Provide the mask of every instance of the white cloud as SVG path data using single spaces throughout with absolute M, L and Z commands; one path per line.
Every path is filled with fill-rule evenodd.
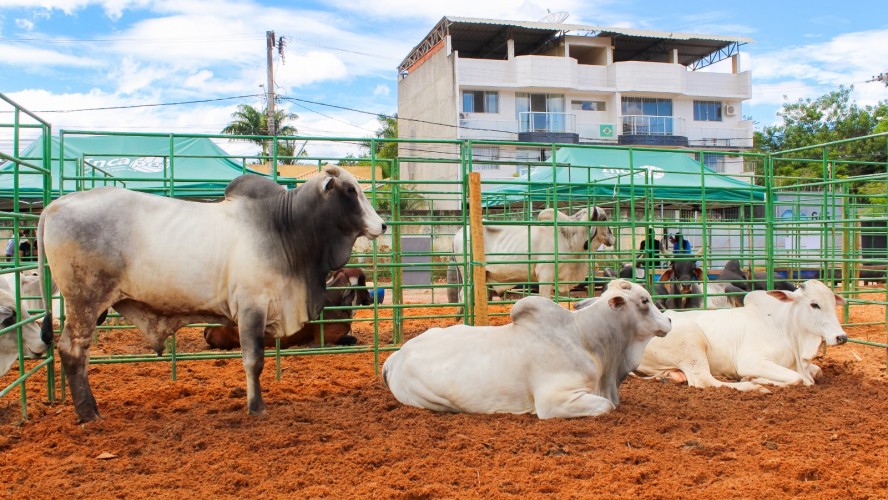
M 822 95 L 818 88 L 799 80 L 791 80 L 782 82 L 753 84 L 753 95 L 748 104 L 752 106 L 761 105 L 781 106 L 787 102 L 795 102 L 801 99 Z
M 15 19 L 15 23 L 17 27 L 26 31 L 32 31 L 34 27 L 34 23 L 27 19 Z
M 104 66 L 102 61 L 93 57 L 72 55 L 66 54 L 51 50 L 42 49 L 20 44 L 4 44 L 0 43 L 0 64 L 32 66 L 34 66 L 37 61 L 41 67 L 62 66 L 84 68 L 92 67 L 92 68 Z
M 319 51 L 310 51 L 306 53 L 288 56 L 286 63 L 277 67 L 275 75 L 276 84 L 287 90 L 307 84 L 320 81 L 342 79 L 349 73 L 344 62 L 336 55 L 329 52 Z
M 389 96 L 391 91 L 390 86 L 383 84 L 377 84 L 373 92 L 373 96 Z
M 789 77 L 816 81 L 833 85 L 843 84 L 848 85 L 863 81 L 881 70 L 882 61 L 888 60 L 888 46 L 883 42 L 888 36 L 888 30 L 873 30 L 839 35 L 822 43 L 810 44 L 757 55 L 754 70 L 757 78 L 772 79 Z
M 150 5 L 151 0 L 3 0 L 3 6 L 8 8 L 13 7 L 30 8 L 48 11 L 59 10 L 68 15 L 73 15 L 79 10 L 83 9 L 91 5 L 96 5 L 100 6 L 108 17 L 113 20 L 117 20 L 121 18 L 124 10 L 129 8 L 144 7 Z

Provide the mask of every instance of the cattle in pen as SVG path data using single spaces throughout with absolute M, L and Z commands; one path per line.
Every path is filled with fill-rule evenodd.
M 40 275 L 44 253 L 66 304 L 66 320 L 58 348 L 79 421 L 87 422 L 99 418 L 98 407 L 87 379 L 89 350 L 97 318 L 111 306 L 141 330 L 156 353 L 163 353 L 165 340 L 182 326 L 198 322 L 238 325 L 247 382 L 247 406 L 251 415 L 265 412 L 259 379 L 264 366 L 264 336 L 284 337 L 301 329 L 307 321 L 317 319 L 324 305 L 325 282 L 330 271 L 344 266 L 349 260 L 355 240 L 362 235 L 372 239 L 382 235 L 386 228 L 353 175 L 337 167 L 328 167 L 322 174 L 289 191 L 266 177 L 250 174 L 237 177 L 227 186 L 223 202 L 205 203 L 168 198 L 108 186 L 65 195 L 48 205 L 39 218 L 38 239 Z

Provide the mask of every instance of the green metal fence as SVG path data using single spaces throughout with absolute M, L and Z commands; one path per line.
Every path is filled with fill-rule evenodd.
M 2 243 L 10 245 L 12 256 L 5 256 L 0 269 L 0 278 L 14 296 L 16 313 L 15 318 L 9 325 L 0 327 L 1 340 L 7 346 L 15 345 L 17 358 L 12 371 L 6 374 L 0 387 L 0 398 L 17 391 L 19 395 L 22 417 L 27 419 L 27 383 L 29 378 L 41 371 L 46 373 L 48 398 L 54 401 L 54 352 L 51 345 L 45 359 L 26 364 L 22 329 L 24 325 L 35 322 L 42 317 L 42 311 L 32 310 L 33 317 L 26 318 L 22 301 L 24 297 L 21 284 L 21 274 L 36 271 L 36 258 L 20 251 L 23 244 L 30 250 L 34 249 L 33 235 L 38 217 L 31 204 L 15 196 L 3 200 L 0 210 L 0 228 L 2 232 Z M 20 155 L 24 145 L 40 137 L 49 138 L 51 125 L 0 93 L 0 163 L 7 165 L 0 178 L 10 182 L 15 193 L 22 179 L 34 176 L 45 189 L 41 202 L 48 202 L 49 164 L 44 161 L 36 162 L 24 160 Z M 15 337 L 15 344 L 8 343 L 10 337 Z M 4 371 L 6 366 L 0 367 Z
M 39 157 L 15 159 L 17 167 L 0 175 L 24 179 L 24 169 L 55 173 L 39 190 L 4 189 L 16 229 L 34 222 L 34 214 L 20 212 L 23 201 L 35 208 L 66 192 L 113 184 L 162 195 L 206 201 L 220 198 L 231 175 L 252 172 L 268 175 L 281 184 L 293 188 L 330 163 L 366 173 L 360 180 L 377 210 L 390 226 L 389 233 L 372 242 L 358 239 L 349 265 L 363 267 L 373 289 L 384 289 L 385 300 L 356 311 L 352 329 L 363 333 L 362 344 L 348 347 L 328 346 L 268 350 L 279 372 L 283 356 L 372 352 L 377 366 L 382 352 L 393 350 L 431 321 L 438 326 L 474 321 L 472 267 L 513 262 L 528 270 L 496 304 L 507 306 L 542 284 L 529 276 L 532 264 L 550 263 L 556 271 L 548 284 L 566 289 L 556 298 L 563 302 L 595 294 L 595 287 L 627 263 L 642 269 L 632 278 L 651 286 L 659 279 L 666 256 L 657 262 L 638 248 L 651 229 L 657 237 L 681 233 L 692 245 L 695 253 L 671 255 L 667 258 L 692 260 L 705 270 L 704 283 L 714 280 L 726 262 L 736 258 L 747 272 L 764 271 L 769 288 L 777 278 L 797 282 L 816 277 L 829 283 L 848 300 L 843 319 L 846 326 L 874 327 L 877 334 L 852 340 L 886 348 L 884 312 L 878 320 L 854 321 L 857 306 L 885 307 L 885 235 L 888 165 L 865 158 L 845 159 L 843 144 L 830 144 L 772 155 L 705 150 L 689 151 L 511 142 L 403 139 L 370 139 L 364 158 L 349 155 L 364 138 L 266 137 L 238 136 L 241 140 L 266 141 L 268 155 L 194 154 L 177 149 L 183 141 L 197 139 L 224 141 L 233 137 L 217 135 L 139 134 L 62 130 L 58 138 L 60 154 L 52 154 L 52 144 L 45 139 Z M 481 203 L 486 225 L 518 227 L 528 248 L 533 230 L 612 230 L 617 240 L 612 248 L 577 250 L 554 245 L 554 251 L 491 252 L 484 256 L 452 253 L 454 235 L 461 229 L 464 248 L 468 248 L 468 172 L 482 173 Z M 90 363 L 168 362 L 174 379 L 179 361 L 240 357 L 240 353 L 213 351 L 191 337 L 172 336 L 163 355 L 113 351 L 117 330 L 132 328 L 124 323 L 99 327 Z M 123 139 L 150 138 L 168 145 L 153 154 L 156 178 L 110 171 L 110 158 L 134 155 L 126 147 L 68 154 L 63 144 L 99 134 Z M 567 214 L 602 207 L 609 220 L 539 220 L 540 211 L 553 207 Z M 226 161 L 230 168 L 217 175 L 195 175 L 189 161 Z M 281 156 L 279 146 L 284 140 L 301 144 L 302 156 Z M 564 265 L 581 265 L 581 275 L 563 279 L 558 272 Z M 782 176 L 782 165 L 809 165 L 802 175 Z M 464 283 L 448 283 L 445 277 L 449 268 L 460 268 Z M 379 158 L 376 152 L 395 142 L 397 158 Z M 23 413 L 26 407 L 24 381 L 32 371 L 20 367 Z M 493 320 L 506 321 L 508 307 L 492 308 Z M 705 167 L 715 157 L 724 172 Z M 448 292 L 463 291 L 461 299 L 449 301 Z M 887 142 L 884 135 L 858 140 Z M 41 122 L 43 137 L 49 136 L 49 126 Z M 52 358 L 39 366 L 52 368 Z M 53 387 L 54 372 L 47 374 Z

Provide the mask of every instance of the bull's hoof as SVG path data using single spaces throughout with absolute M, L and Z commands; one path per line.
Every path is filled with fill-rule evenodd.
M 257 416 L 263 416 L 266 412 L 267 408 L 264 401 L 260 401 L 248 404 L 248 411 L 250 415 Z
M 357 345 L 358 339 L 351 335 L 344 335 L 338 339 L 335 343 L 335 345 L 344 346 L 352 346 Z
M 82 424 L 86 424 L 97 421 L 101 419 L 101 415 L 96 411 L 94 412 L 77 412 L 77 423 Z

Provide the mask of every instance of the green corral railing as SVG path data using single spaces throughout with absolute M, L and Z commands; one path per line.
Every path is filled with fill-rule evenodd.
M 857 306 L 885 307 L 885 215 L 888 202 L 885 164 L 865 158 L 848 159 L 833 154 L 839 143 L 772 155 L 704 150 L 668 150 L 607 146 L 481 141 L 105 133 L 65 130 L 55 142 L 46 141 L 43 154 L 19 160 L 41 167 L 49 154 L 55 178 L 45 187 L 13 191 L 9 200 L 38 208 L 63 193 L 110 184 L 157 194 L 210 202 L 220 199 L 229 179 L 246 172 L 266 175 L 292 189 L 328 165 L 339 165 L 357 174 L 368 196 L 391 230 L 373 243 L 359 238 L 349 265 L 364 268 L 371 291 L 381 290 L 386 298 L 367 308 L 354 308 L 353 329 L 361 335 L 361 345 L 344 347 L 327 345 L 265 351 L 279 362 L 284 356 L 373 352 L 377 367 L 382 353 L 393 350 L 431 324 L 439 326 L 476 321 L 472 276 L 473 268 L 510 262 L 525 269 L 497 304 L 507 306 L 545 283 L 570 290 L 556 298 L 563 303 L 591 295 L 626 264 L 635 267 L 630 278 L 648 285 L 658 298 L 668 298 L 656 286 L 669 260 L 693 261 L 703 269 L 703 301 L 717 298 L 704 286 L 715 280 L 726 263 L 735 259 L 750 276 L 746 284 L 823 279 L 849 300 L 843 318 L 846 326 L 881 327 L 881 336 L 854 340 L 883 347 L 886 317 L 852 322 Z M 209 350 L 200 338 L 172 336 L 163 355 L 113 351 L 115 330 L 132 328 L 126 323 L 99 327 L 91 363 L 169 362 L 174 379 L 180 361 L 240 357 L 240 353 Z M 517 250 L 488 251 L 487 255 L 470 255 L 468 216 L 468 172 L 481 173 L 484 225 L 518 228 L 521 242 Z M 612 248 L 566 249 L 561 239 L 549 241 L 551 250 L 539 251 L 536 232 L 602 231 L 611 228 L 616 240 Z M 233 155 L 223 152 L 182 150 L 182 144 L 205 141 L 228 148 L 232 139 L 265 142 L 267 155 Z M 692 245 L 691 253 L 671 252 L 656 256 L 639 250 L 652 231 L 657 241 L 680 234 Z M 553 208 L 569 216 L 596 207 L 603 209 L 609 220 L 539 220 L 540 211 Z M 71 147 L 87 137 L 116 137 L 122 146 L 97 150 Z M 556 272 L 544 281 L 529 277 L 533 265 L 550 264 Z M 162 145 L 145 153 L 126 143 L 142 140 Z M 582 267 L 581 274 L 564 278 L 557 272 L 572 263 Z M 281 155 L 283 140 L 300 145 L 296 156 Z M 508 307 L 491 309 L 494 321 L 507 321 Z M 464 252 L 453 254 L 453 238 L 460 228 Z M 447 282 L 447 270 L 459 268 L 463 282 Z M 398 156 L 381 158 L 378 151 L 395 148 Z M 120 168 L 124 162 L 139 163 L 143 171 Z M 805 166 L 785 176 L 786 165 Z M 447 298 L 454 290 L 463 292 L 455 302 Z M 317 322 L 325 326 L 334 321 L 321 317 Z M 202 165 L 216 164 L 207 174 Z M 860 140 L 886 141 L 884 136 Z
M 14 348 L 16 357 L 9 372 L 5 373 L 0 384 L 0 398 L 18 391 L 22 418 L 28 419 L 28 379 L 39 373 L 45 373 L 47 382 L 47 394 L 50 401 L 55 400 L 54 349 L 50 346 L 44 359 L 31 361 L 26 360 L 22 335 L 24 326 L 32 328 L 43 316 L 43 310 L 31 310 L 29 318 L 22 300 L 36 298 L 25 294 L 22 288 L 22 274 L 37 272 L 34 237 L 38 216 L 32 205 L 19 197 L 20 181 L 30 177 L 43 187 L 40 202 L 48 203 L 49 165 L 47 161 L 28 161 L 21 156 L 24 145 L 36 140 L 38 148 L 46 148 L 46 141 L 40 141 L 41 137 L 49 138 L 51 128 L 49 124 L 4 95 L 0 95 L 0 181 L 11 188 L 11 196 L 4 198 L 0 210 L 0 240 L 8 250 L 0 267 L 0 284 L 14 299 L 14 304 L 3 303 L 4 307 L 14 306 L 15 315 L 0 328 L 0 343 L 4 350 Z M 0 366 L 0 370 L 6 371 L 7 366 Z

